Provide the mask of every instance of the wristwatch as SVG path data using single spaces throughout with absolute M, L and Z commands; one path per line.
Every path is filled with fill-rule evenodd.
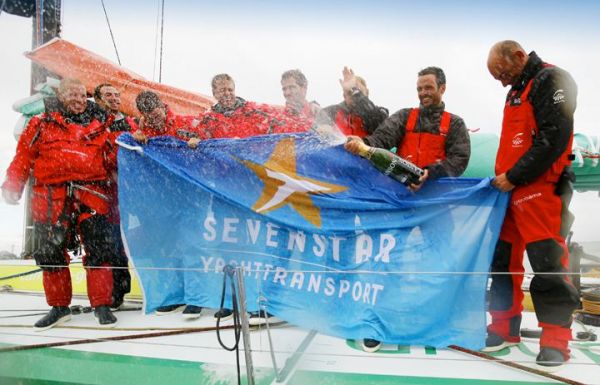
M 361 94 L 361 92 L 359 88 L 357 87 L 352 87 L 351 90 L 351 95 L 354 96 Z

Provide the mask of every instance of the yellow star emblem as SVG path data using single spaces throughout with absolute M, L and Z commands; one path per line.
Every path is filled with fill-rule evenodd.
M 321 227 L 320 209 L 313 204 L 310 194 L 336 193 L 347 190 L 347 187 L 328 183 L 298 175 L 296 169 L 296 162 L 295 143 L 293 138 L 285 138 L 277 143 L 268 160 L 262 165 L 246 160 L 240 160 L 243 164 L 254 172 L 264 183 L 263 192 L 252 208 L 256 213 L 264 213 L 275 210 L 288 204 L 305 219 L 316 227 Z

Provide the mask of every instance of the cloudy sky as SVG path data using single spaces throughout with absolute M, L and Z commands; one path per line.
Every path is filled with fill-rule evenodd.
M 338 81 L 345 64 L 366 79 L 373 100 L 392 111 L 416 105 L 416 74 L 421 68 L 431 65 L 441 66 L 446 72 L 448 83 L 445 99 L 448 110 L 463 117 L 470 128 L 499 133 L 505 89 L 489 75 L 485 66 L 489 47 L 498 40 L 516 39 L 528 50 L 535 50 L 543 59 L 567 69 L 579 85 L 578 108 L 576 114 L 576 132 L 600 135 L 598 91 L 600 87 L 600 29 L 599 25 L 600 3 L 593 1 L 506 1 L 500 2 L 474 1 L 323 1 L 309 0 L 291 3 L 272 0 L 252 1 L 187 1 L 165 0 L 165 12 L 162 81 L 168 84 L 210 95 L 210 78 L 217 73 L 226 72 L 235 77 L 238 95 L 251 100 L 275 104 L 283 103 L 279 82 L 280 74 L 287 69 L 300 68 L 309 78 L 309 97 L 324 106 L 339 102 L 342 96 Z M 31 20 L 2 13 L 0 17 L 0 38 L 2 42 L 0 113 L 0 174 L 4 172 L 14 154 L 15 141 L 12 129 L 19 116 L 10 109 L 14 101 L 28 95 L 30 63 L 21 53 L 31 48 Z M 122 63 L 126 67 L 149 79 L 158 79 L 157 21 L 159 2 L 155 0 L 105 1 Z M 63 0 L 63 38 L 115 61 L 116 57 L 100 1 L 94 0 Z M 575 227 L 575 240 L 600 240 L 600 199 L 596 193 L 576 194 L 572 207 L 578 217 Z M 23 206 L 11 207 L 0 201 L 0 249 L 20 251 L 21 243 Z

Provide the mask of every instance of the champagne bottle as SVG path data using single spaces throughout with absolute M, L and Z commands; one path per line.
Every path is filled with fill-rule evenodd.
M 394 179 L 407 186 L 420 183 L 419 178 L 424 174 L 424 170 L 410 162 L 385 149 L 371 147 L 361 142 L 358 155 L 370 161 L 373 165 L 376 168 L 384 174 Z

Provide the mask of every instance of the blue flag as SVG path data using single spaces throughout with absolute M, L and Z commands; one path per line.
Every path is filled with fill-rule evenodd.
M 248 309 L 252 311 L 266 306 L 268 312 L 293 324 L 343 338 L 370 338 L 390 343 L 428 345 L 439 347 L 455 344 L 475 349 L 483 346 L 485 335 L 485 293 L 489 268 L 509 196 L 491 187 L 489 179 L 450 178 L 429 181 L 416 193 L 377 171 L 368 161 L 349 153 L 340 145 L 332 146 L 313 134 L 287 134 L 255 137 L 240 140 L 222 139 L 205 141 L 196 149 L 189 149 L 184 142 L 168 137 L 155 138 L 141 148 L 128 134 L 119 139 L 128 146 L 119 150 L 119 197 L 123 231 L 129 255 L 143 286 L 146 313 L 164 305 L 180 303 L 213 308 L 219 308 L 223 281 L 222 267 L 230 264 L 244 267 Z

